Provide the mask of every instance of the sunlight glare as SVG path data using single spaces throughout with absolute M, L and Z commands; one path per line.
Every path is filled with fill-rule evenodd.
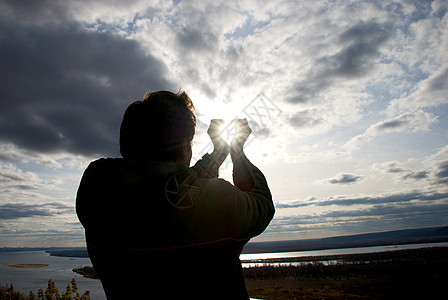
M 234 103 L 224 103 L 207 103 L 207 105 L 202 104 L 203 106 L 203 110 L 208 119 L 204 120 L 209 124 L 211 119 L 221 119 L 225 121 L 220 131 L 220 136 L 229 143 L 232 140 L 236 133 L 236 129 L 231 123 L 233 119 L 241 118 L 242 113 L 239 108 L 235 107 Z

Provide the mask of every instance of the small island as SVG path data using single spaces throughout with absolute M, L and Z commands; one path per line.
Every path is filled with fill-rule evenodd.
M 95 279 L 99 279 L 99 278 L 95 271 L 93 267 L 89 266 L 83 266 L 85 267 L 75 268 L 72 271 L 82 275 L 87 278 Z

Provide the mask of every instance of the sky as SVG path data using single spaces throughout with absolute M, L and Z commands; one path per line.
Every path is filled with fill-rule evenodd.
M 205 131 L 211 118 L 247 118 L 254 132 L 244 148 L 248 158 L 263 171 L 268 181 L 276 208 L 276 214 L 267 230 L 252 241 L 291 240 L 448 225 L 448 1 L 334 1 L 254 1 L 168 1 L 128 0 L 124 1 L 0 0 L 0 246 L 85 246 L 84 231 L 76 216 L 74 206 L 79 181 L 89 162 L 102 157 L 119 157 L 118 134 L 123 113 L 127 106 L 148 92 L 160 90 L 186 91 L 195 104 L 198 123 L 193 148 L 193 163 L 212 148 Z M 231 182 L 231 163 L 229 159 L 222 165 L 221 176 Z M 231 138 L 231 128 L 226 128 L 223 134 Z

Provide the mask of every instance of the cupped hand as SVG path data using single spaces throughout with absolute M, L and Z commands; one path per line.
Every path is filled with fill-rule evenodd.
M 220 137 L 220 134 L 224 125 L 224 120 L 220 119 L 212 119 L 208 128 L 207 133 L 211 139 L 213 144 L 215 145 L 215 141 L 216 143 L 223 139 Z
M 245 143 L 252 132 L 252 130 L 249 124 L 248 123 L 247 119 L 243 118 L 245 119 L 233 119 L 232 124 L 236 126 L 236 132 L 237 132 L 235 136 L 231 142 L 231 146 L 235 146 L 240 147 L 244 146 Z
M 252 132 L 252 130 L 249 125 L 247 119 L 235 119 L 231 122 L 236 126 L 236 132 L 237 132 L 230 144 L 230 148 L 232 159 L 234 160 L 240 156 L 240 155 L 244 154 L 243 149 L 245 143 Z
M 230 151 L 230 148 L 226 141 L 220 135 L 224 124 L 224 120 L 220 119 L 212 119 L 208 128 L 207 132 L 213 144 L 214 148 L 211 154 L 212 158 L 217 162 L 219 167 L 223 163 Z

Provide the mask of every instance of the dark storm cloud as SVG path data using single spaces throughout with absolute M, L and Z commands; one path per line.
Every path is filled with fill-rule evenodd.
M 437 164 L 433 174 L 435 177 L 438 183 L 442 184 L 444 183 L 448 183 L 448 161 L 444 161 Z
M 362 179 L 363 176 L 356 175 L 352 174 L 340 173 L 342 174 L 339 174 L 335 177 L 329 179 L 326 181 L 332 184 L 349 184 L 354 183 Z
M 34 25 L 30 23 L 15 23 L 10 20 L 0 24 L 0 141 L 10 142 L 26 149 L 44 152 L 68 152 L 87 155 L 116 155 L 118 151 L 118 131 L 124 109 L 130 102 L 139 98 L 148 90 L 168 89 L 173 86 L 165 77 L 166 69 L 164 64 L 150 55 L 145 54 L 136 42 L 114 35 L 83 30 L 76 24 L 60 26 L 56 24 Z
M 289 98 L 289 101 L 295 103 L 302 103 L 307 102 L 316 97 L 319 93 L 332 86 L 340 78 L 346 79 L 362 77 L 367 74 L 372 67 L 374 62 L 378 59 L 380 54 L 379 50 L 390 37 L 389 32 L 376 22 L 373 21 L 365 23 L 360 23 L 348 29 L 339 36 L 337 43 L 342 49 L 336 53 L 332 55 L 321 57 L 316 59 L 312 70 L 308 75 L 306 81 L 297 83 L 292 92 L 293 96 Z
M 318 117 L 319 112 L 316 110 L 307 110 L 303 111 L 300 111 L 293 114 L 289 119 L 290 124 L 298 128 L 311 128 L 316 126 L 320 124 L 324 121 L 322 118 Z
M 443 70 L 442 73 L 436 76 L 429 81 L 429 88 L 434 91 L 444 91 L 448 90 L 448 79 L 447 81 L 448 75 L 448 68 L 447 68 Z
M 390 163 L 387 167 L 386 172 L 391 173 L 401 173 L 407 171 L 404 169 L 400 166 L 395 163 Z
M 55 202 L 51 202 L 53 203 L 39 204 L 10 203 L 0 204 L 0 220 L 10 220 L 23 218 L 38 217 L 45 217 L 57 215 L 69 212 L 73 212 L 73 207 L 61 203 Z
M 403 180 L 409 179 L 420 180 L 428 178 L 429 172 L 425 171 L 412 171 L 402 177 Z
M 0 0 L 0 6 L 1 14 L 6 18 L 39 22 L 43 21 L 45 22 L 59 20 L 66 20 L 70 18 L 69 1 L 57 0 L 41 0 L 37 1 L 33 0 L 23 0 L 19 1 L 13 0 Z
M 178 42 L 180 47 L 188 51 L 195 51 L 200 52 L 214 49 L 217 46 L 218 39 L 213 33 L 203 31 L 203 29 L 199 30 L 193 28 L 183 27 L 178 34 Z
M 391 120 L 393 121 L 389 121 L 382 123 L 376 127 L 376 129 L 381 131 L 382 130 L 392 129 L 404 127 L 408 125 L 409 123 L 409 121 L 405 120 Z
M 379 48 L 389 39 L 389 33 L 379 24 L 375 22 L 370 22 L 366 23 L 361 23 L 349 29 L 342 34 L 339 39 L 340 44 L 346 46 L 342 50 L 333 56 L 323 60 L 324 62 L 329 64 L 330 74 L 334 74 L 335 76 L 350 77 L 356 77 L 364 75 L 371 67 L 372 61 L 379 57 Z

